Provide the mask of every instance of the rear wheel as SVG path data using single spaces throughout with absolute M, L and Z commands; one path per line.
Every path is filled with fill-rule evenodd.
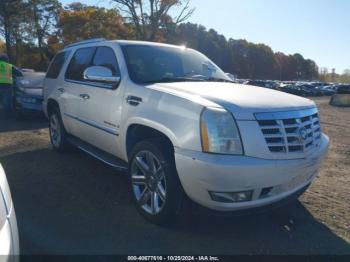
M 161 225 L 170 224 L 174 222 L 180 210 L 181 204 L 184 198 L 184 193 L 182 188 L 176 171 L 173 150 L 168 146 L 164 146 L 164 142 L 155 139 L 143 141 L 137 144 L 133 150 L 129 168 L 133 199 L 140 214 L 153 223 Z
M 50 114 L 49 119 L 49 127 L 50 139 L 53 149 L 58 152 L 62 152 L 66 151 L 69 146 L 67 139 L 68 136 L 63 124 L 60 113 L 59 108 L 55 107 Z

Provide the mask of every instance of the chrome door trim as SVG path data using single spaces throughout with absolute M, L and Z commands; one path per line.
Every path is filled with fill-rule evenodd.
M 93 82 L 85 81 L 81 81 L 66 79 L 67 78 L 63 79 L 67 82 L 68 82 L 76 84 L 84 85 L 93 87 L 97 87 L 106 89 L 113 90 L 115 89 L 112 84 L 106 84 Z
M 66 113 L 64 113 L 64 115 L 85 124 L 103 131 L 115 136 L 119 136 L 119 133 L 114 129 L 105 127 L 98 124 L 92 121 L 86 120 L 70 114 Z

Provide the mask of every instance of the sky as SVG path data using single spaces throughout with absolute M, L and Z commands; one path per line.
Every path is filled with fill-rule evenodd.
M 337 73 L 341 73 L 346 69 L 350 69 L 350 0 L 214 0 L 191 0 L 191 4 L 196 10 L 188 22 L 202 24 L 208 29 L 212 28 L 227 38 L 240 39 L 245 39 L 251 42 L 268 44 L 275 52 L 279 51 L 289 54 L 300 53 L 306 58 L 313 59 L 320 67 L 335 68 Z M 80 0 L 83 3 L 107 7 L 114 7 L 109 0 Z M 60 0 L 65 4 L 78 1 L 78 0 Z

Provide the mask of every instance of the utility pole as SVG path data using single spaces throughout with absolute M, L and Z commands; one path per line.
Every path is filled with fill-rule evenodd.
M 335 81 L 335 68 L 332 69 L 331 81 L 334 83 Z

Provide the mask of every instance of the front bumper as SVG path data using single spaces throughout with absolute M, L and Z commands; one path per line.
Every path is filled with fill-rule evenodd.
M 41 97 L 25 95 L 17 95 L 16 100 L 16 105 L 17 109 L 23 110 L 34 111 L 42 112 L 43 110 L 43 106 L 42 101 L 43 103 L 43 98 Z
M 281 200 L 293 194 L 313 181 L 318 174 L 320 167 L 327 152 L 329 143 L 329 138 L 323 133 L 320 146 L 310 155 L 302 159 L 280 160 L 271 160 L 256 158 L 245 156 L 234 156 L 210 154 L 176 148 L 175 155 L 176 167 L 183 187 L 186 193 L 192 200 L 205 207 L 220 211 L 230 211 L 247 209 L 271 204 Z M 218 192 L 238 192 L 253 190 L 252 200 L 244 202 L 226 203 L 213 201 L 209 194 L 209 191 Z M 267 195 L 262 195 L 263 190 L 267 188 L 272 188 Z

